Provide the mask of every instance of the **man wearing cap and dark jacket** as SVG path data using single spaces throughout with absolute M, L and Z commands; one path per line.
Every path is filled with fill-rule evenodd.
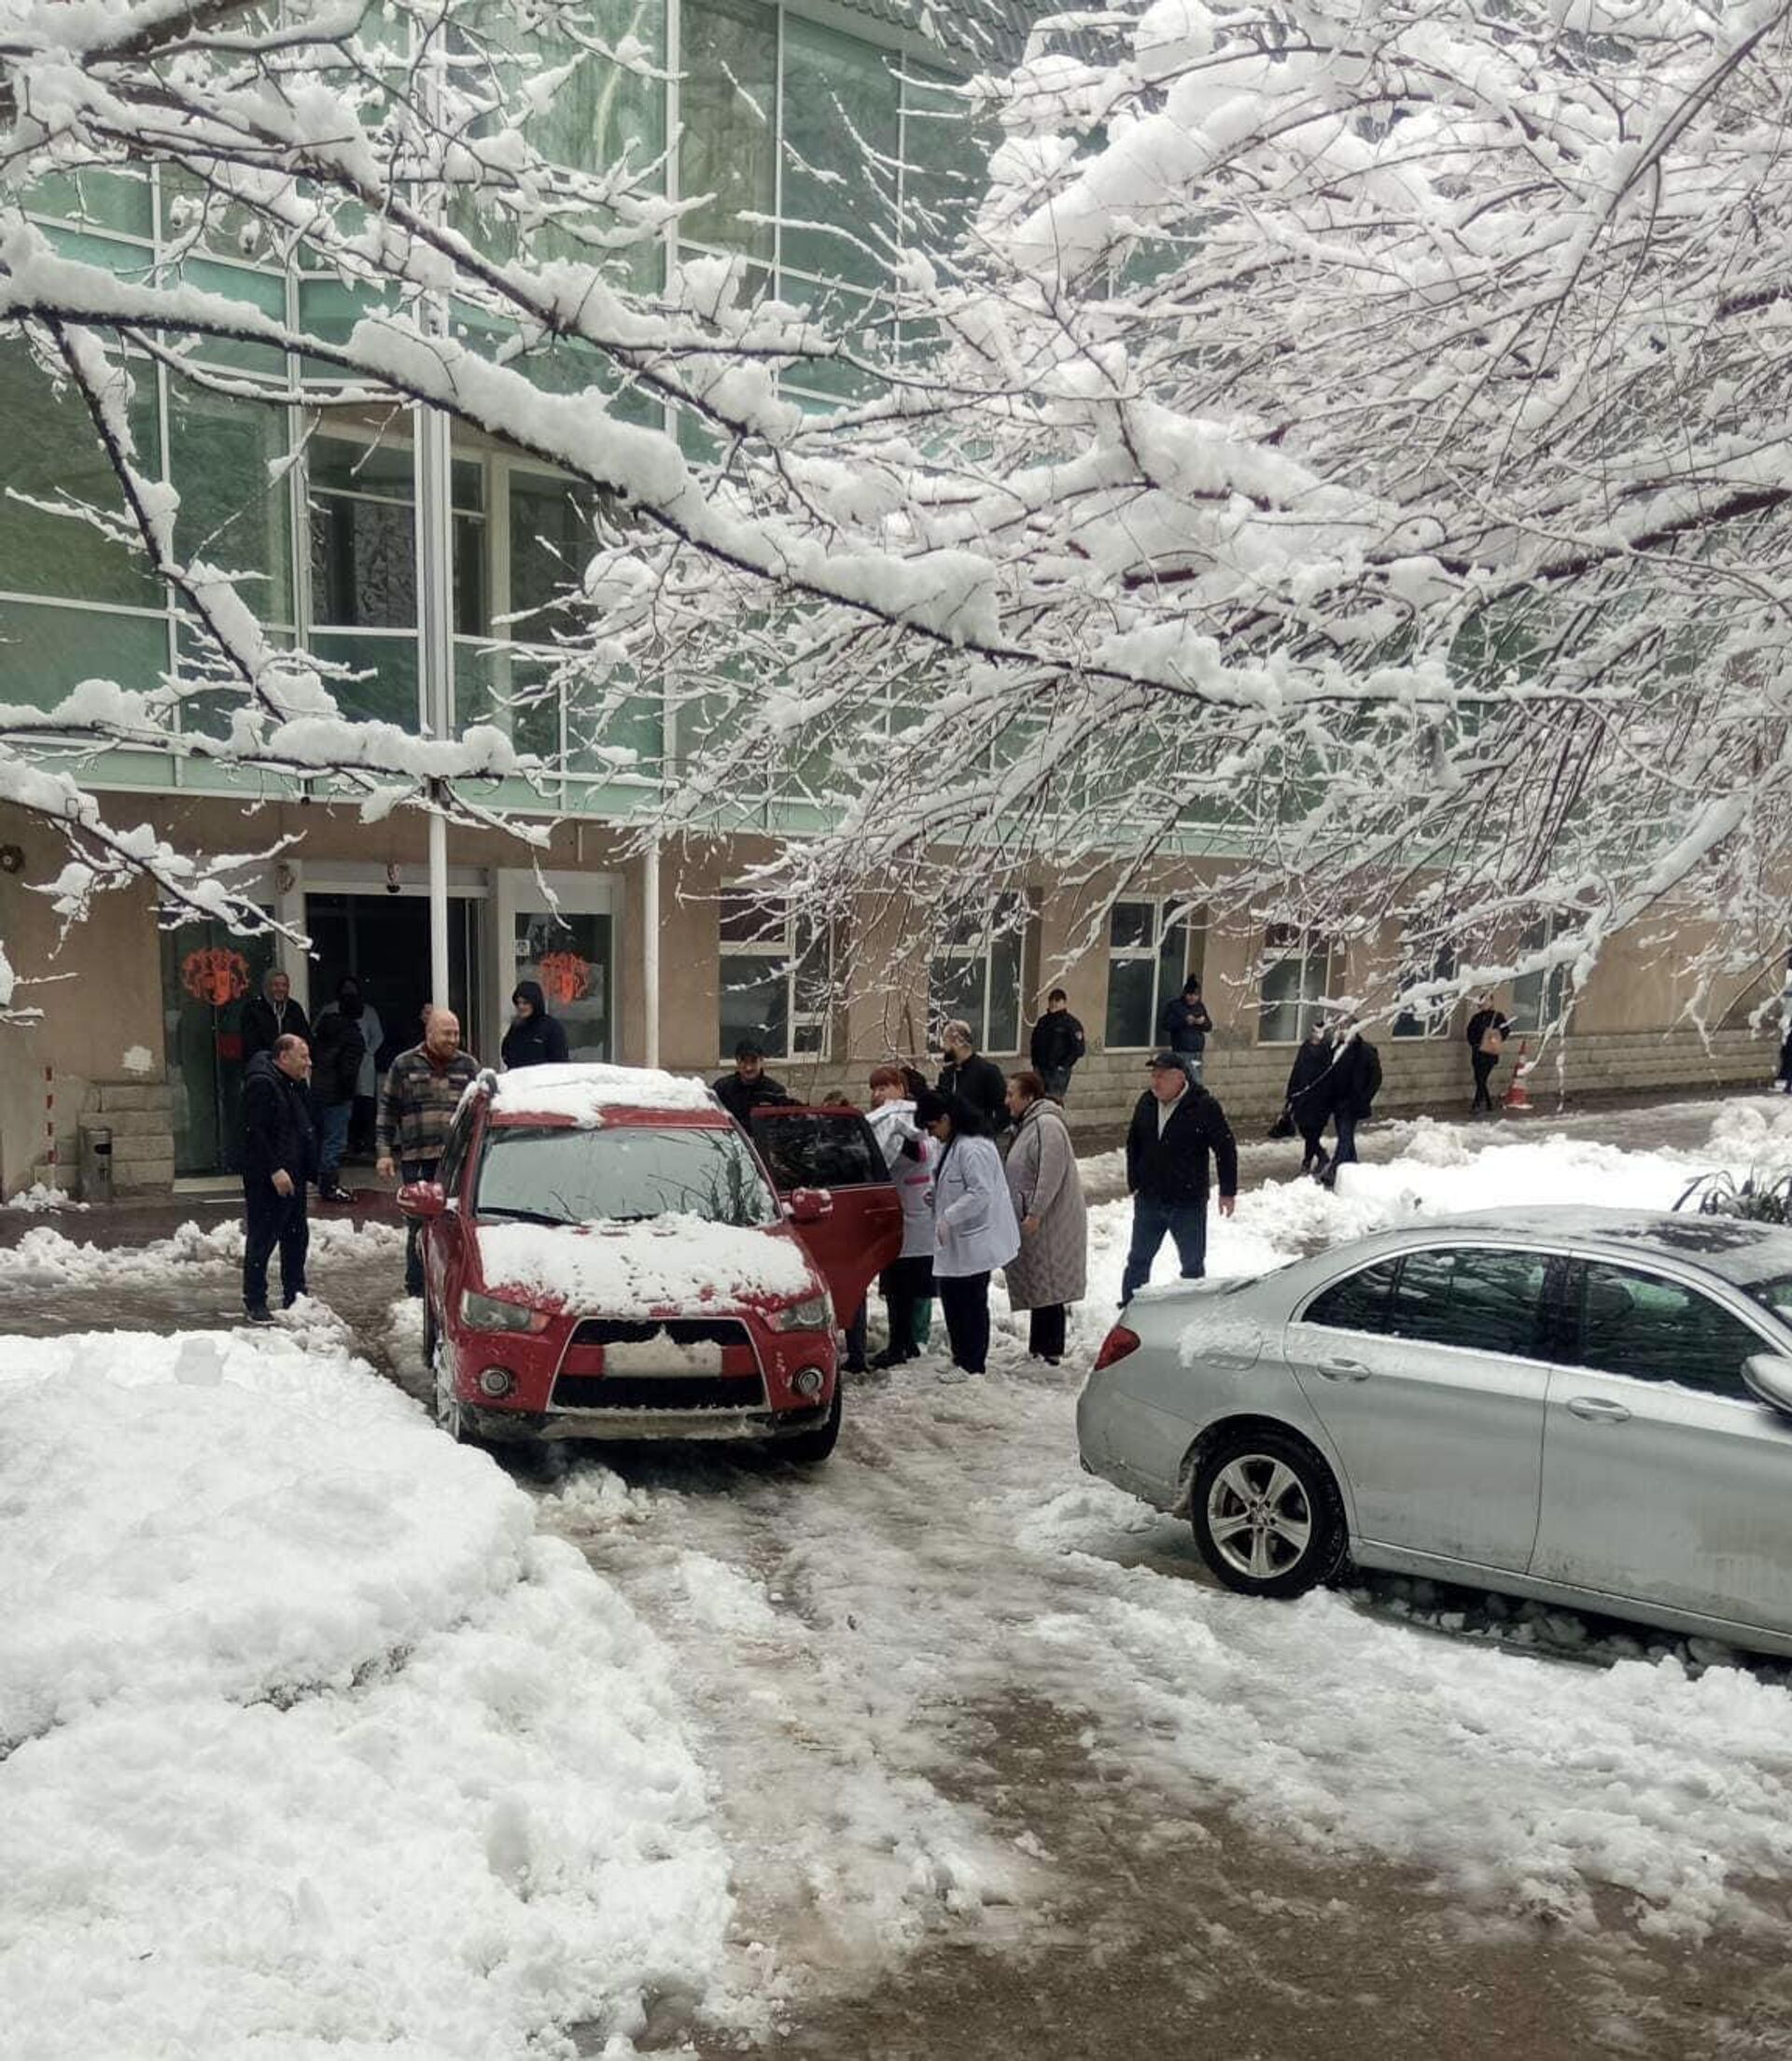
M 1127 1141 L 1127 1183 L 1134 1200 L 1133 1233 L 1122 1286 L 1122 1307 L 1150 1277 L 1153 1263 L 1167 1232 L 1176 1242 L 1183 1279 L 1199 1278 L 1204 1274 L 1211 1154 L 1218 1168 L 1220 1214 L 1232 1215 L 1239 1181 L 1236 1141 L 1218 1101 L 1190 1078 L 1182 1057 L 1166 1047 L 1153 1054 L 1148 1063 L 1151 1084 L 1135 1109 Z
M 243 1269 L 245 1311 L 251 1323 L 270 1323 L 267 1279 L 270 1258 L 278 1247 L 284 1303 L 289 1307 L 306 1292 L 306 1259 L 308 1245 L 307 1185 L 315 1173 L 317 1147 L 307 1082 L 311 1073 L 310 1048 L 295 1032 L 280 1035 L 273 1050 L 256 1053 L 245 1070 L 243 1099 L 245 1231 Z

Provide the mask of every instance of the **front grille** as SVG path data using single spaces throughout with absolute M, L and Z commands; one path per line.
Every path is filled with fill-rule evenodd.
M 584 1347 L 645 1343 L 662 1335 L 675 1344 L 713 1344 L 751 1348 L 751 1336 L 744 1324 L 737 1320 L 669 1319 L 664 1322 L 609 1319 L 585 1319 L 579 1324 L 569 1342 L 572 1347 Z
M 551 1407 L 567 1409 L 627 1409 L 663 1411 L 756 1409 L 766 1407 L 763 1383 L 756 1378 L 696 1376 L 582 1375 L 562 1374 L 554 1383 Z

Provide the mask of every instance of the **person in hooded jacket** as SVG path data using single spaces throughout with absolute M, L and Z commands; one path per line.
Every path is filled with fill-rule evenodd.
M 306 1290 L 306 1258 L 308 1247 L 307 1187 L 316 1166 L 316 1144 L 311 1100 L 307 1087 L 312 1064 L 307 1043 L 295 1033 L 281 1034 L 273 1050 L 256 1053 L 245 1070 L 243 1099 L 245 1232 L 243 1269 L 245 1312 L 251 1323 L 272 1323 L 268 1303 L 268 1265 L 278 1247 L 284 1304 L 289 1308 Z
M 340 1173 L 366 1051 L 363 1025 L 363 1005 L 358 980 L 345 974 L 338 984 L 335 1001 L 320 1013 L 314 1029 L 312 1087 L 318 1134 L 317 1192 L 321 1202 L 352 1203 L 356 1198 L 341 1185 Z
M 515 1015 L 503 1038 L 500 1049 L 501 1063 L 507 1072 L 532 1066 L 567 1062 L 568 1044 L 564 1026 L 548 1013 L 544 992 L 539 982 L 527 979 L 519 982 L 511 998 Z
M 1323 1022 L 1315 1022 L 1296 1053 L 1288 1080 L 1285 1097 L 1285 1113 L 1303 1141 L 1301 1173 L 1322 1178 L 1331 1161 L 1323 1143 L 1323 1134 L 1331 1112 L 1332 1050 Z

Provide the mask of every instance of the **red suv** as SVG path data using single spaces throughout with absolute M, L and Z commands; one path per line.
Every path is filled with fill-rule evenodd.
M 798 1462 L 825 1460 L 837 1439 L 842 1406 L 833 1335 L 901 1246 L 901 1205 L 863 1115 L 841 1109 L 768 1109 L 763 1155 L 701 1084 L 651 1070 L 569 1064 L 481 1075 L 459 1109 L 434 1181 L 401 1189 L 399 1208 L 423 1226 L 427 1339 L 438 1419 L 457 1438 L 769 1438 Z

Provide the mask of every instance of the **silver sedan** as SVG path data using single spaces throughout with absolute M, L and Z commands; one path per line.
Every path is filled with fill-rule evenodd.
M 1198 1550 L 1222 1582 L 1244 1593 L 1288 1597 L 1332 1577 L 1343 1562 L 1470 1583 L 1792 1656 L 1792 1230 L 1721 1217 L 1546 1207 L 1420 1223 L 1246 1280 L 1186 1283 L 1137 1295 L 1105 1341 L 1079 1402 L 1079 1445 L 1088 1468 L 1162 1507 L 1190 1516 Z

